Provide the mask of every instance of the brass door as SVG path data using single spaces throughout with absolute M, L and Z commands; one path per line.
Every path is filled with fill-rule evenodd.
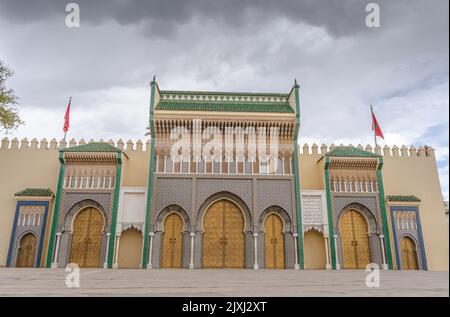
M 78 213 L 75 219 L 73 227 L 73 231 L 70 255 L 70 263 L 75 263 L 82 267 L 100 267 L 100 258 L 102 234 L 103 222 L 103 217 L 100 211 L 94 208 L 86 208 Z
M 282 221 L 278 215 L 272 214 L 266 217 L 264 226 L 265 230 L 264 241 L 265 239 L 265 268 L 285 268 L 284 257 L 284 246 L 283 225 Z
M 226 200 L 222 200 L 215 203 L 209 208 L 204 217 L 203 256 L 203 266 L 206 268 L 244 268 L 244 219 L 242 214 L 236 205 Z
M 362 214 L 355 210 L 349 210 L 341 218 L 339 227 L 342 247 L 343 259 L 343 267 L 347 269 L 364 269 L 370 262 L 370 251 L 368 237 L 368 231 L 367 224 Z
M 401 240 L 401 249 L 402 265 L 402 269 L 407 270 L 417 270 L 419 269 L 418 265 L 417 254 L 415 244 L 414 242 L 411 238 L 407 237 L 402 237 Z
M 33 267 L 34 265 L 36 253 L 37 243 L 37 239 L 32 233 L 28 233 L 23 236 L 20 241 L 17 260 L 16 265 L 18 267 Z
M 182 238 L 183 222 L 180 216 L 176 213 L 172 213 L 165 219 L 164 224 L 164 232 L 162 238 L 162 255 L 161 268 L 181 268 L 182 264 Z

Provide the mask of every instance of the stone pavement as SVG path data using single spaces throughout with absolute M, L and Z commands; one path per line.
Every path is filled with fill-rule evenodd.
M 67 288 L 65 284 L 66 272 L 62 269 L 34 269 L 0 268 L 0 296 L 188 296 L 344 296 L 449 296 L 449 272 L 397 271 L 380 271 L 380 288 L 369 288 L 365 286 L 366 272 L 353 270 L 332 271 L 260 270 L 173 270 L 166 269 L 150 270 L 130 270 L 82 269 L 80 275 L 80 288 Z

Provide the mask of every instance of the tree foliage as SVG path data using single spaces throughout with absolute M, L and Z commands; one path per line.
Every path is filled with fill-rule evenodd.
M 14 130 L 20 125 L 24 123 L 20 118 L 18 111 L 16 107 L 18 98 L 16 96 L 13 89 L 8 89 L 6 86 L 6 80 L 12 76 L 13 72 L 0 60 L 0 130 L 7 132 Z

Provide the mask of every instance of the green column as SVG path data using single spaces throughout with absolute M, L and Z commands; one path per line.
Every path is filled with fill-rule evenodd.
M 390 238 L 388 221 L 387 216 L 385 198 L 383 182 L 381 169 L 383 165 L 383 159 L 381 156 L 379 159 L 377 171 L 377 181 L 379 196 L 380 207 L 382 215 L 383 228 L 385 245 L 385 249 L 387 257 L 388 266 L 391 271 L 393 268 L 393 262 L 392 258 Z
M 298 163 L 299 165 L 298 156 L 298 146 L 295 141 L 294 147 L 295 177 L 295 182 L 296 204 L 297 217 L 298 245 L 298 261 L 300 269 L 304 269 L 304 259 L 303 238 L 302 215 L 301 210 L 301 204 L 300 185 L 300 181 Z
M 142 261 L 142 268 L 147 268 L 147 265 L 149 253 L 149 230 L 151 219 L 152 192 L 153 188 L 153 167 L 154 163 L 155 141 L 154 124 L 153 120 L 154 114 L 154 103 L 155 89 L 156 83 L 154 79 L 151 83 L 150 110 L 149 126 L 150 130 L 150 153 L 149 166 L 148 181 L 147 190 L 146 209 L 146 213 L 144 229 L 144 241 Z
M 331 202 L 331 196 L 329 172 L 329 157 L 325 157 L 325 185 L 327 204 L 328 218 L 329 234 L 330 250 L 332 269 L 336 269 L 336 261 L 335 246 L 334 237 L 333 222 Z
M 299 164 L 298 145 L 298 139 L 300 124 L 300 111 L 299 90 L 299 86 L 295 81 L 294 88 L 296 108 L 296 123 L 294 135 L 294 164 L 295 191 L 296 213 L 297 217 L 298 249 L 298 261 L 300 269 L 304 269 L 304 259 L 303 236 L 302 218 L 301 207 L 300 180 Z
M 112 213 L 112 217 L 110 229 L 110 233 L 108 251 L 108 268 L 112 268 L 114 252 L 115 233 L 116 229 L 117 221 L 117 214 L 119 197 L 121 180 L 122 162 L 122 156 L 121 158 L 122 153 L 118 152 L 117 155 L 117 162 L 115 187 L 114 194 L 114 199 Z
M 47 255 L 46 262 L 46 267 L 50 269 L 52 261 L 54 248 L 54 242 L 55 238 L 58 219 L 62 191 L 63 181 L 64 183 L 65 165 L 64 156 L 62 151 L 60 151 L 59 154 L 60 167 L 58 179 L 57 186 L 55 201 L 53 212 L 53 215 L 50 235 Z

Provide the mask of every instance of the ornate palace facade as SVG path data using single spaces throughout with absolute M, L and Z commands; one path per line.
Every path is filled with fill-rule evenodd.
M 385 269 L 448 270 L 448 225 L 445 219 L 434 150 L 430 147 L 383 147 L 298 145 L 300 121 L 299 87 L 296 83 L 288 94 L 163 91 L 154 80 L 151 87 L 149 139 L 146 143 L 129 141 L 69 142 L 3 139 L 0 148 L 0 265 L 12 267 L 64 267 L 71 262 L 83 267 L 123 268 L 196 268 L 364 269 L 371 262 Z M 216 132 L 232 129 L 231 139 L 221 135 L 216 148 L 208 148 L 209 141 L 216 138 Z M 276 155 L 270 162 L 264 157 L 276 138 Z M 179 131 L 189 131 L 190 138 L 184 140 Z M 172 151 L 176 141 L 184 151 Z M 259 131 L 254 138 L 248 131 Z M 212 152 L 213 160 L 204 158 Z

